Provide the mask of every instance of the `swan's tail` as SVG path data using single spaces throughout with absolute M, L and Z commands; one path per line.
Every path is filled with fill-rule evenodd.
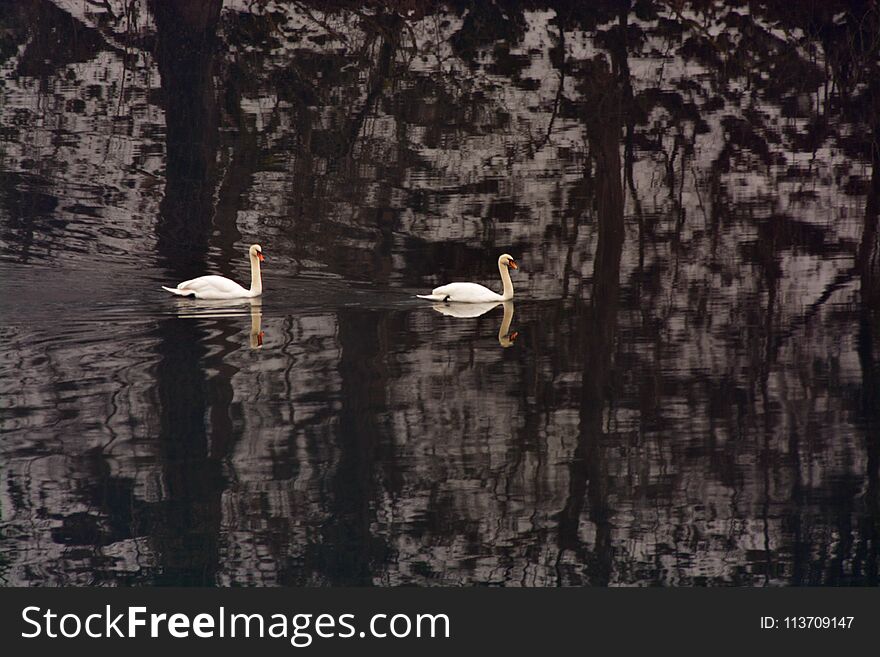
M 448 297 L 448 295 L 432 294 L 427 295 L 415 295 L 419 298 L 434 301 L 445 301 Z
M 189 296 L 195 296 L 195 291 L 186 289 L 170 288 L 162 285 L 162 289 L 163 289 L 173 294 L 186 297 Z

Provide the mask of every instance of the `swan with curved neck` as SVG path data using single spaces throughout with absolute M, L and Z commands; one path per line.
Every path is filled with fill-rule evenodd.
M 416 295 L 420 298 L 435 301 L 466 303 L 482 303 L 507 301 L 513 298 L 514 292 L 509 270 L 519 268 L 512 256 L 503 253 L 498 260 L 498 266 L 503 286 L 503 291 L 500 295 L 486 287 L 475 283 L 467 282 L 457 282 L 435 288 L 430 295 Z
M 251 268 L 251 284 L 250 289 L 246 289 L 234 281 L 225 277 L 216 275 L 207 275 L 179 283 L 176 288 L 162 286 L 164 290 L 179 296 L 213 300 L 224 299 L 249 298 L 257 297 L 262 294 L 262 284 L 260 263 L 264 261 L 262 249 L 259 244 L 252 244 L 249 249 L 249 256 Z

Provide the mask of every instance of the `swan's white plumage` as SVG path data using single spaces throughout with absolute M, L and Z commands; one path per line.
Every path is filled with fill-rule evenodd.
M 430 295 L 416 295 L 420 298 L 436 301 L 446 301 L 464 303 L 488 303 L 505 301 L 503 296 L 482 285 L 468 282 L 457 282 L 441 286 L 434 289 Z
M 249 249 L 249 254 L 251 265 L 251 288 L 247 289 L 228 278 L 216 275 L 208 275 L 185 281 L 180 283 L 174 288 L 162 286 L 163 289 L 175 295 L 208 300 L 220 300 L 242 298 L 251 298 L 260 296 L 262 292 L 262 284 L 260 268 L 260 262 L 263 258 L 261 246 L 254 244 Z
M 249 291 L 230 279 L 216 275 L 207 275 L 180 283 L 176 288 L 163 287 L 166 291 L 182 296 L 190 296 L 202 299 L 226 299 L 246 297 L 251 296 Z
M 503 293 L 499 294 L 484 286 L 475 283 L 465 282 L 450 283 L 433 289 L 431 295 L 416 295 L 420 298 L 434 301 L 468 303 L 487 303 L 507 301 L 513 298 L 514 291 L 508 268 L 516 269 L 518 268 L 512 256 L 503 253 L 498 260 L 498 266 L 503 285 Z

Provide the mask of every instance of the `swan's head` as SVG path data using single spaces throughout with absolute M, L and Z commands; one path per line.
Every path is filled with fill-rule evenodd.
M 264 259 L 262 248 L 259 244 L 252 244 L 249 249 L 249 254 L 251 258 L 256 258 L 263 263 Z
M 518 269 L 518 266 L 514 260 L 513 257 L 507 254 L 504 254 L 499 257 L 499 265 L 507 266 L 511 269 Z

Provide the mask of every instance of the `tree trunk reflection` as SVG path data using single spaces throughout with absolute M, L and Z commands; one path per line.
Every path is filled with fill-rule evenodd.
M 583 359 L 578 442 L 570 470 L 569 498 L 560 518 L 560 550 L 574 550 L 579 556 L 583 551 L 578 538 L 578 526 L 584 502 L 588 501 L 588 514 L 596 529 L 596 540 L 592 556 L 585 556 L 587 583 L 594 585 L 607 585 L 611 579 L 613 564 L 611 509 L 609 505 L 609 477 L 605 463 L 606 441 L 603 419 L 613 372 L 613 355 L 616 340 L 620 266 L 624 235 L 620 145 L 622 123 L 621 108 L 621 89 L 618 81 L 603 67 L 597 66 L 596 75 L 588 84 L 585 120 L 591 157 L 595 166 L 595 202 L 598 232 L 590 305 L 580 304 L 578 313 Z
M 189 277 L 205 264 L 212 224 L 217 180 L 217 153 L 219 129 L 219 113 L 214 82 L 214 57 L 217 46 L 216 31 L 223 0 L 202 0 L 182 3 L 171 0 L 151 0 L 149 4 L 157 25 L 157 40 L 155 54 L 161 78 L 166 122 L 166 186 L 157 227 L 159 252 L 170 271 L 181 277 Z

